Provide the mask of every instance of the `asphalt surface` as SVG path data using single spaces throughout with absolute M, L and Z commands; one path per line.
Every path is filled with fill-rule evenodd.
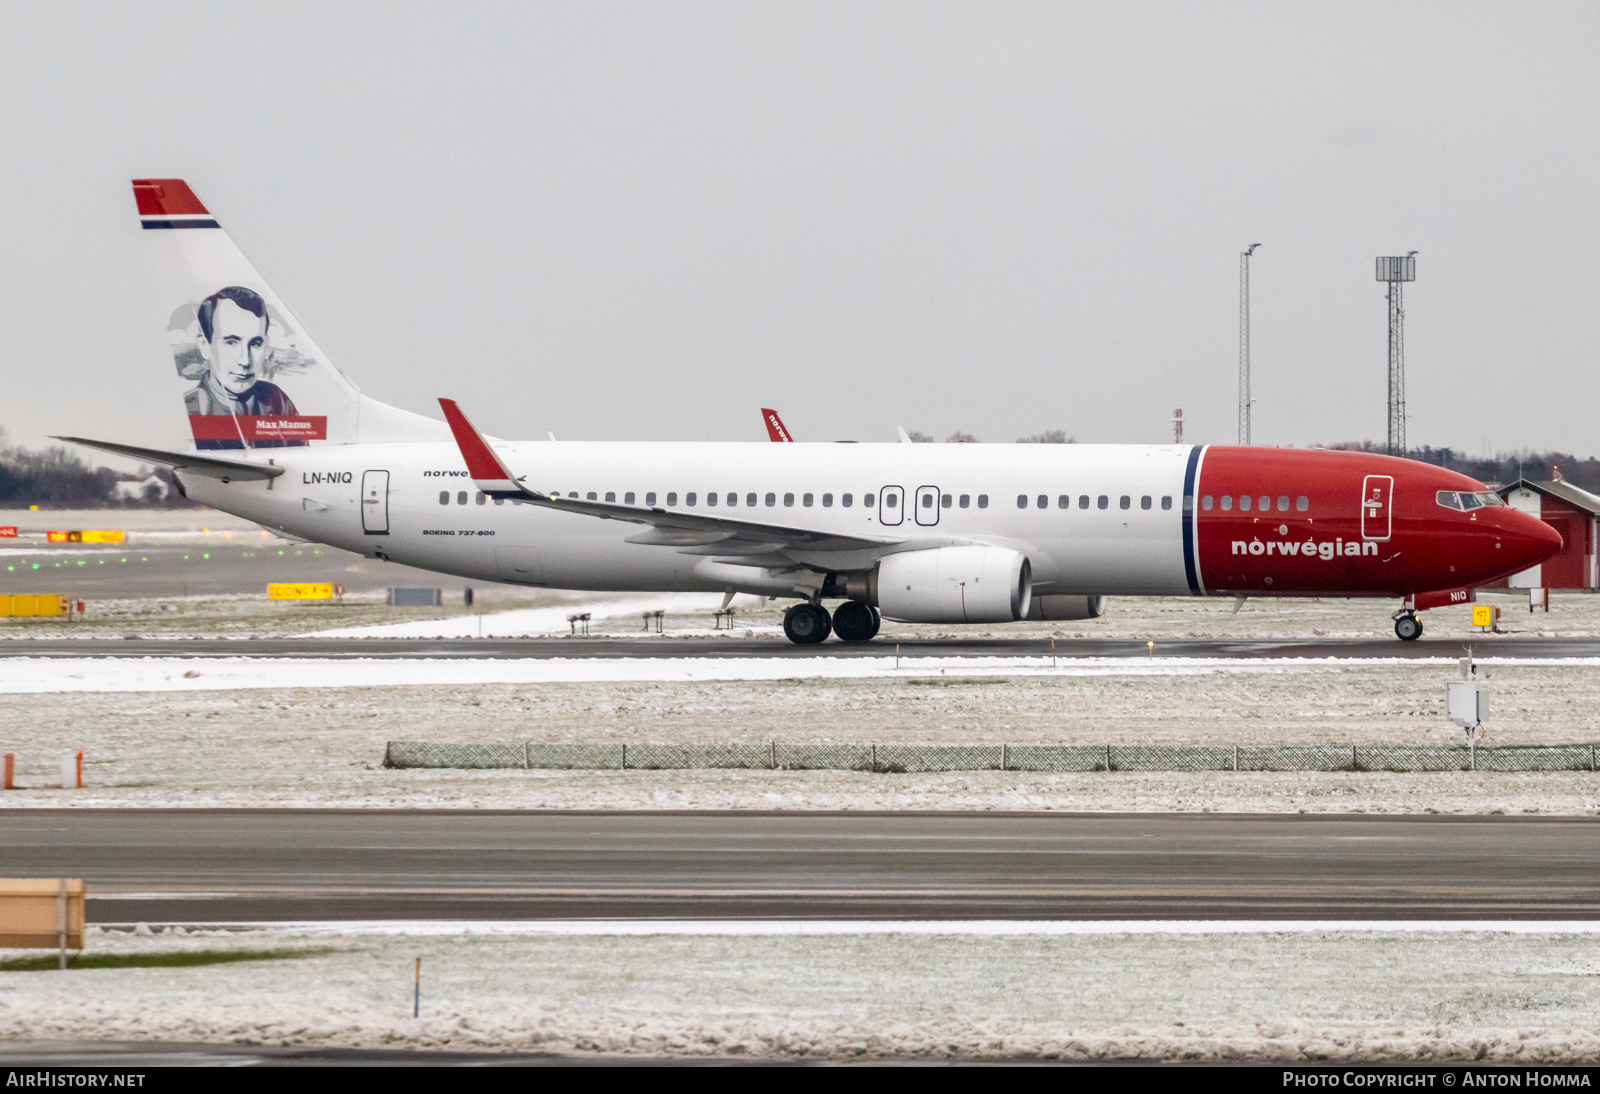
M 717 918 L 1544 919 L 1593 919 L 1600 914 L 1600 818 L 1129 814 L 494 813 L 490 812 L 224 810 L 29 810 L 0 810 L 0 842 L 10 876 L 82 876 L 89 884 L 88 920 L 95 923 L 191 923 L 363 919 Z
M 797 646 L 781 638 L 525 638 L 439 639 L 386 638 L 96 639 L 0 639 L 0 657 L 180 657 L 371 658 L 664 658 L 671 657 L 750 658 L 878 657 L 899 655 L 909 657 L 1147 657 L 1256 658 L 1460 658 L 1468 643 L 1458 639 L 1420 639 L 1410 643 L 1392 639 L 1178 639 L 1158 642 L 1152 652 L 1143 640 L 1078 638 L 1050 639 L 926 639 L 848 644 L 831 640 L 817 646 Z M 1533 659 L 1600 657 L 1600 637 L 1510 637 L 1477 634 L 1470 642 L 1475 656 Z

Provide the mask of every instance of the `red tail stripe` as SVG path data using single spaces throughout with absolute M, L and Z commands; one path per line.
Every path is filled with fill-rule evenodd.
M 762 416 L 771 442 L 792 442 L 793 439 L 775 410 L 768 408 L 762 408 Z
M 439 402 L 472 478 L 481 481 L 507 480 L 514 481 L 513 477 L 463 414 L 454 400 L 439 398 Z
M 179 215 L 209 215 L 208 211 L 185 182 L 180 179 L 135 179 L 132 184 L 140 216 Z

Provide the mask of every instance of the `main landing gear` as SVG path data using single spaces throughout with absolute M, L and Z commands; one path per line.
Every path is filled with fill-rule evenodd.
M 875 637 L 881 625 L 881 618 L 877 610 L 868 604 L 852 600 L 846 600 L 836 608 L 833 614 L 833 629 L 841 640 L 847 642 L 865 642 Z
M 881 624 L 879 613 L 869 605 L 848 599 L 836 608 L 830 621 L 829 613 L 818 604 L 807 602 L 792 606 L 785 613 L 783 625 L 786 636 L 795 644 L 816 644 L 822 642 L 833 632 L 844 642 L 863 642 L 875 637 Z
M 1394 627 L 1397 637 L 1403 641 L 1413 641 L 1420 637 L 1423 632 L 1423 624 L 1413 612 L 1403 610 L 1394 616 L 1395 623 Z

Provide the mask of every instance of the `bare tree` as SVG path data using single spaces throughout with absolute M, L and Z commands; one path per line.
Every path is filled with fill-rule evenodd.
M 946 439 L 946 443 L 978 443 L 978 439 L 971 434 L 958 430 L 949 435 Z
M 1059 430 L 1049 430 L 1019 438 L 1017 443 L 1064 444 L 1071 444 L 1076 443 L 1074 438 Z
M 932 436 L 915 430 L 907 431 L 907 435 L 913 443 L 931 443 L 935 440 Z

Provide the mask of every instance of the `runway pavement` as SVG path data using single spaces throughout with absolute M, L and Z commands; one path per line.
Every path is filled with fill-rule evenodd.
M 10 876 L 83 876 L 90 886 L 89 919 L 93 923 L 434 919 L 780 917 L 910 919 L 1593 919 L 1600 915 L 1600 818 L 1121 814 L 1035 814 L 517 813 L 397 811 L 31 810 L 0 810 L 0 839 Z
M 751 658 L 878 657 L 900 655 L 907 657 L 1140 657 L 1231 658 L 1460 658 L 1467 644 L 1457 639 L 1421 639 L 1408 643 L 1393 639 L 1179 639 L 1158 642 L 1152 652 L 1141 639 L 1058 638 L 1053 648 L 1049 639 L 926 639 L 848 644 L 831 640 L 818 646 L 797 646 L 782 638 L 660 637 L 628 638 L 502 638 L 468 639 L 374 638 L 191 639 L 0 639 L 0 657 L 180 657 L 363 658 L 663 658 L 680 657 Z M 1475 656 L 1532 659 L 1600 657 L 1600 637 L 1475 636 L 1471 642 Z

